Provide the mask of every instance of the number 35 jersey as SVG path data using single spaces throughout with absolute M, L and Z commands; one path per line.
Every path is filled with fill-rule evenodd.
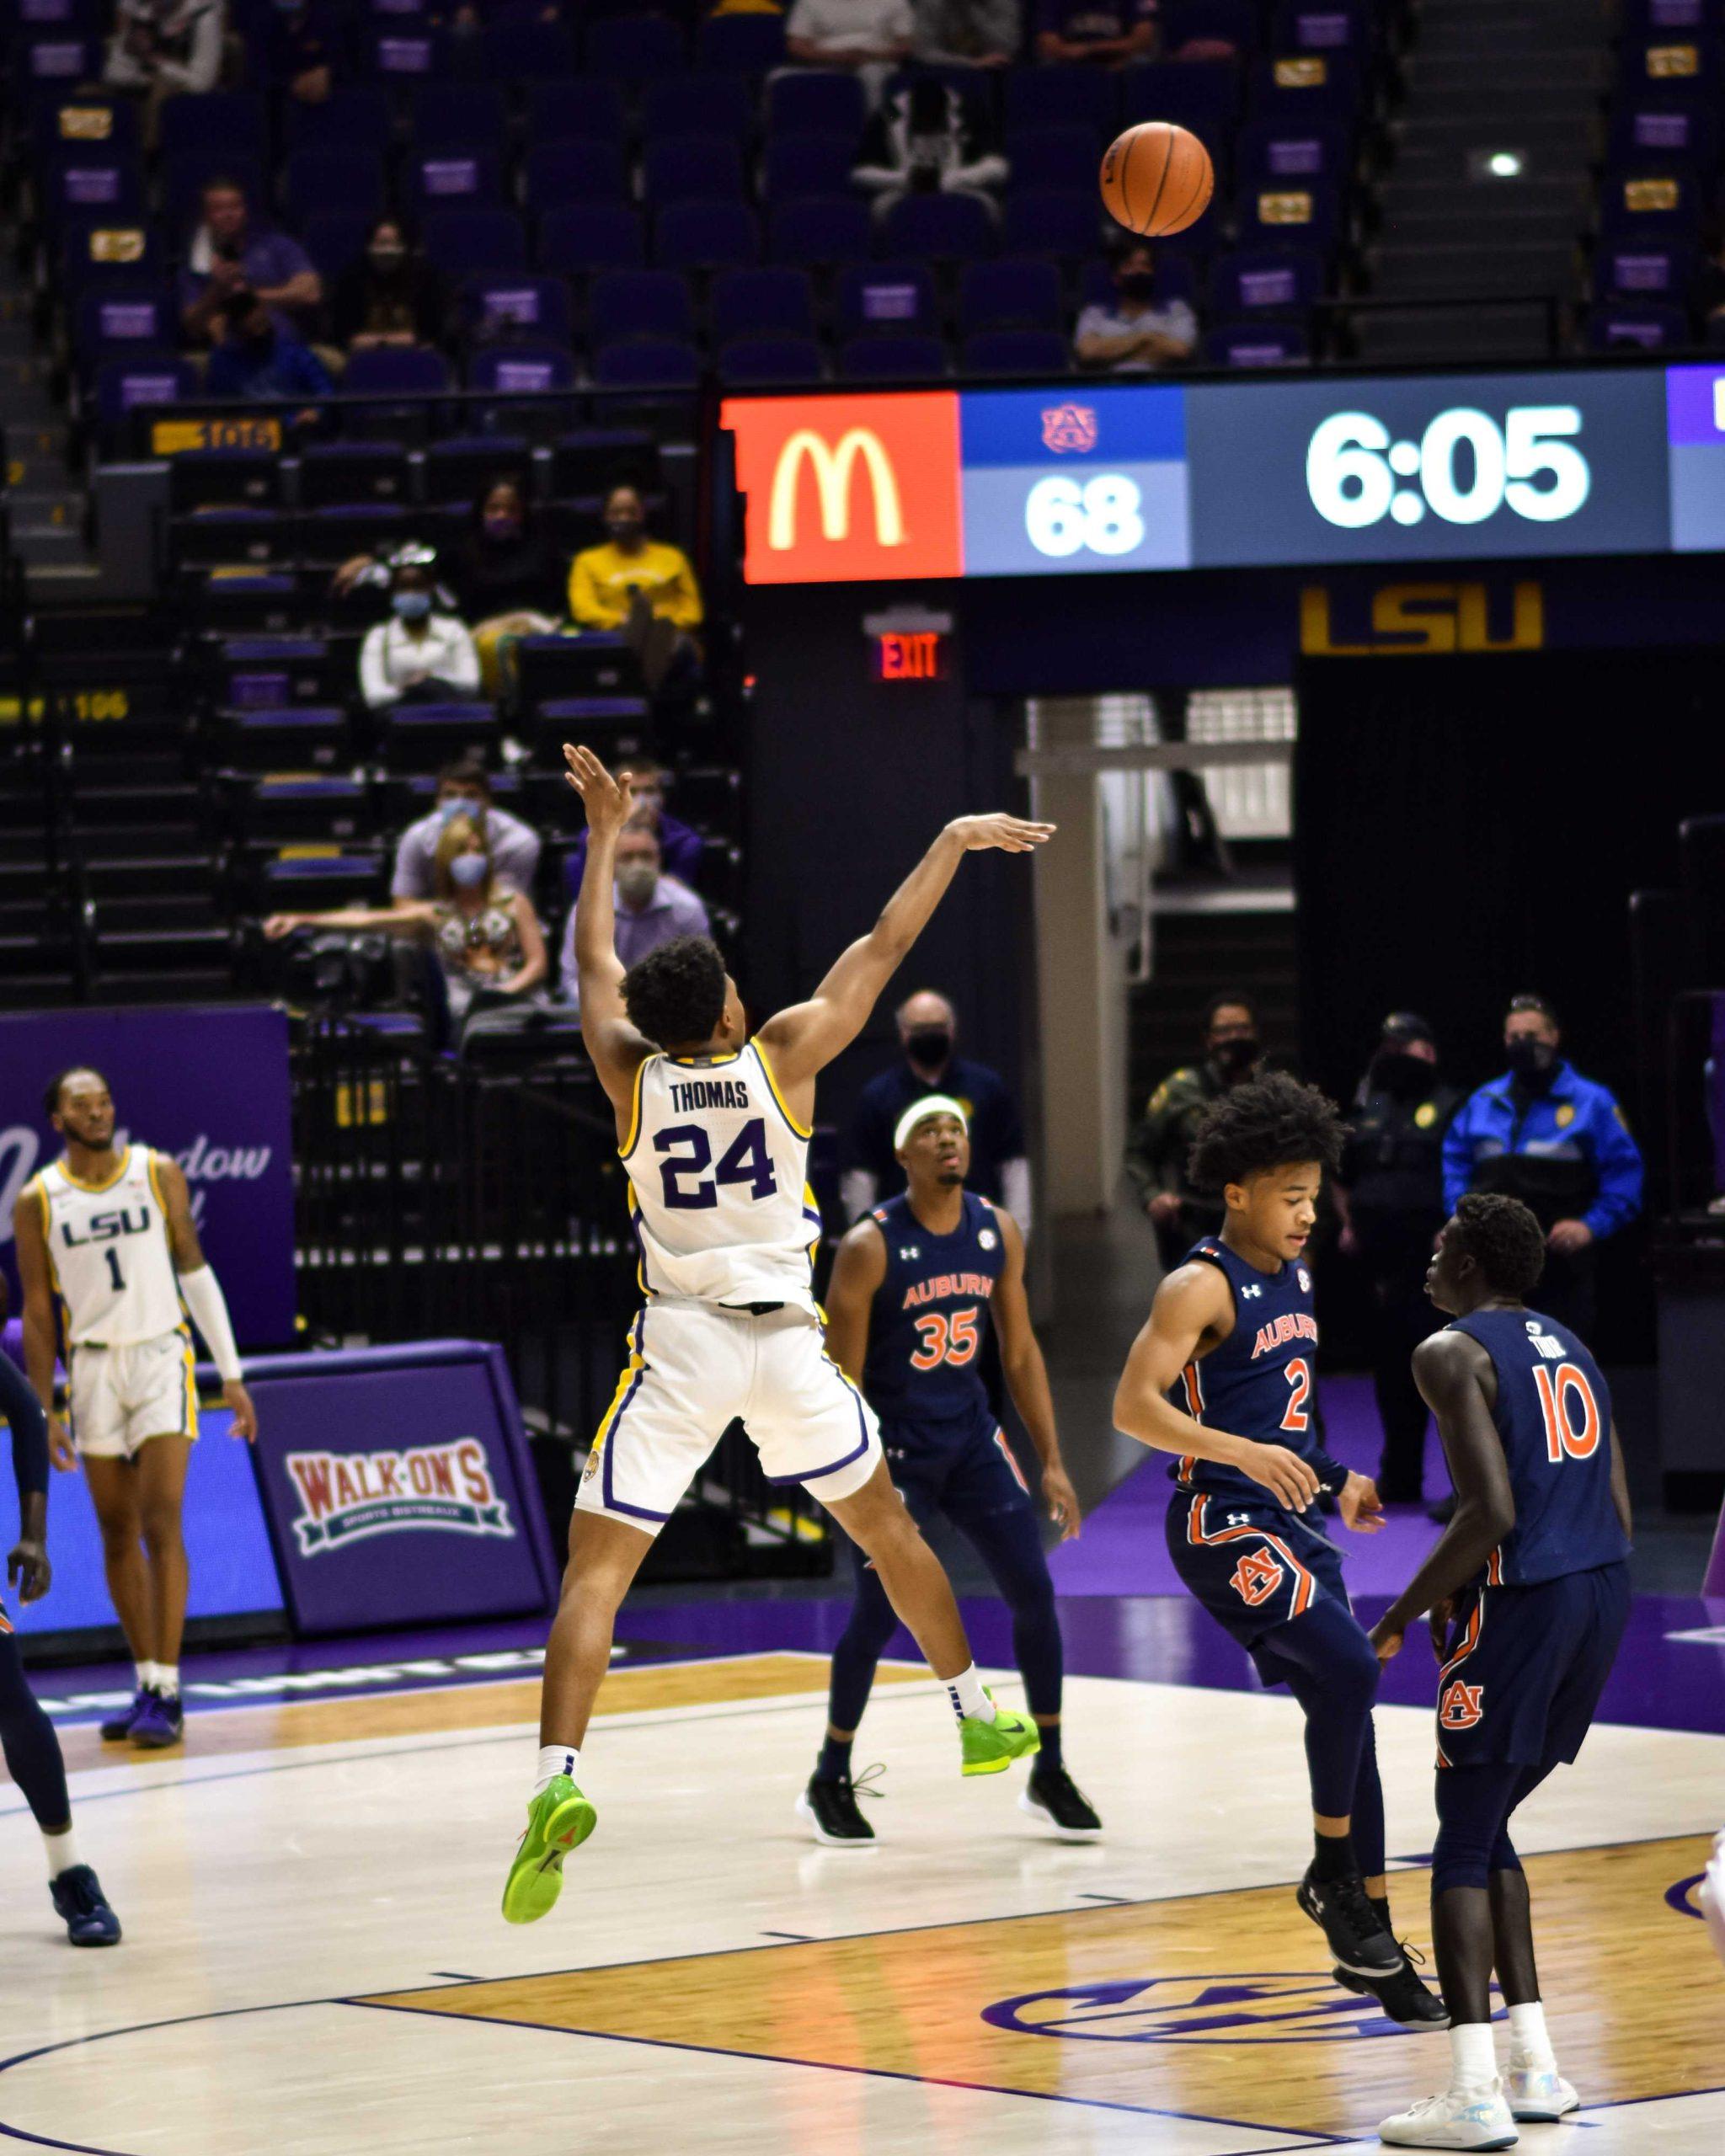
M 733 1307 L 759 1304 L 789 1305 L 818 1315 L 812 1284 L 812 1262 L 821 1220 L 805 1177 L 809 1131 L 794 1120 L 782 1098 L 765 1053 L 753 1042 L 729 1054 L 681 1058 L 656 1053 L 644 1059 L 637 1074 L 631 1131 L 620 1153 L 629 1178 L 632 1220 L 640 1248 L 639 1283 L 648 1297 Z
M 873 1303 L 862 1390 L 884 1422 L 943 1422 L 989 1411 L 986 1390 L 980 1373 L 981 1337 L 1005 1257 L 1003 1241 L 992 1205 L 966 1191 L 959 1226 L 948 1235 L 933 1235 L 919 1222 L 903 1194 L 875 1209 L 871 1216 L 885 1241 L 886 1270 Z
M 68 1345 L 125 1347 L 158 1337 L 179 1327 L 184 1319 L 168 1237 L 156 1156 L 146 1145 L 131 1145 L 115 1176 L 99 1186 L 79 1182 L 59 1161 L 44 1168 L 35 1180 L 55 1287 L 64 1305 Z

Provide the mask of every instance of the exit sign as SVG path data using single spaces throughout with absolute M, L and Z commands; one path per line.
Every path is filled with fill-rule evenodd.
M 943 678 L 946 672 L 946 636 L 937 630 L 884 630 L 873 638 L 875 678 L 882 681 L 930 681 Z

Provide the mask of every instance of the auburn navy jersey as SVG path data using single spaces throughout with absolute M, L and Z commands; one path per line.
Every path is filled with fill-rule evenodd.
M 980 1349 L 988 1308 L 1007 1256 L 1001 1225 L 991 1204 L 966 1190 L 960 1225 L 949 1235 L 932 1235 L 916 1218 L 904 1194 L 874 1209 L 871 1216 L 883 1235 L 886 1254 L 886 1273 L 873 1302 L 862 1385 L 864 1396 L 883 1421 L 943 1422 L 988 1410 L 987 1395 L 980 1374 Z
M 1315 1396 L 1316 1335 L 1311 1274 L 1303 1261 L 1286 1262 L 1277 1273 L 1260 1273 L 1218 1237 L 1206 1237 L 1193 1246 L 1184 1262 L 1207 1262 L 1220 1269 L 1231 1284 L 1235 1311 L 1234 1328 L 1224 1341 L 1187 1365 L 1170 1396 L 1176 1406 L 1204 1425 L 1252 1440 L 1283 1446 L 1310 1460 L 1327 1487 L 1335 1481 L 1334 1467 L 1318 1441 Z M 1236 1469 L 1188 1455 L 1169 1470 L 1182 1488 L 1265 1501 L 1267 1491 Z
M 1609 1391 L 1593 1356 L 1576 1336 L 1547 1315 L 1519 1308 L 1479 1310 L 1455 1321 L 1450 1328 L 1476 1340 L 1491 1357 L 1498 1383 L 1493 1418 L 1503 1446 L 1515 1507 L 1515 1525 L 1488 1560 L 1483 1579 L 1491 1585 L 1527 1586 L 1621 1561 L 1630 1550 L 1612 1496 L 1610 1435 L 1612 1413 Z

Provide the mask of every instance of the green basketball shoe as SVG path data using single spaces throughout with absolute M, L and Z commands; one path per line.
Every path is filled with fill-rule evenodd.
M 961 1718 L 962 1774 L 969 1776 L 1002 1772 L 1012 1760 L 1032 1754 L 1039 1748 L 1040 1738 L 1037 1726 L 1031 1716 L 999 1708 L 992 1723 L 971 1716 Z M 992 1703 L 992 1694 L 985 1688 L 985 1694 Z
M 529 1802 L 527 1826 L 511 1865 L 501 1903 L 505 1919 L 516 1924 L 533 1922 L 549 1912 L 559 1896 L 564 1858 L 588 1838 L 596 1823 L 595 1808 L 567 1775 L 559 1775 Z

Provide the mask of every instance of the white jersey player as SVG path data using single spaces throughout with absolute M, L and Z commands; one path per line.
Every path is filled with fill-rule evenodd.
M 583 798 L 591 835 L 575 933 L 584 1040 L 615 1111 L 646 1301 L 631 1331 L 628 1361 L 587 1462 L 571 1525 L 569 1563 L 545 1660 L 538 1774 L 502 1905 L 510 1921 L 532 1921 L 556 1901 L 564 1856 L 593 1830 L 595 1810 L 574 1779 L 593 1702 L 609 1661 L 615 1614 L 654 1538 L 733 1419 L 744 1418 L 769 1480 L 802 1482 L 867 1552 L 897 1612 L 947 1687 L 959 1724 L 963 1773 L 995 1773 L 1037 1747 L 1030 1718 L 996 1709 L 978 1678 L 949 1583 L 889 1480 L 873 1412 L 826 1353 L 809 1271 L 820 1222 L 805 1181 L 817 1074 L 854 1040 L 969 850 L 1033 851 L 1052 829 L 1001 814 L 963 818 L 948 825 L 884 910 L 873 931 L 843 953 L 809 1001 L 778 1013 L 750 1038 L 740 997 L 716 947 L 705 937 L 679 937 L 626 973 L 615 952 L 612 873 L 617 841 L 632 806 L 627 789 L 585 749 L 565 749 L 571 783 Z
M 221 1288 L 200 1246 L 183 1171 L 171 1158 L 138 1143 L 115 1147 L 115 1108 L 106 1081 L 92 1068 L 63 1071 L 49 1086 L 47 1113 L 67 1150 L 24 1187 L 14 1213 L 28 1375 L 47 1416 L 54 1465 L 71 1472 L 82 1459 L 103 1534 L 109 1589 L 137 1667 L 136 1695 L 126 1712 L 101 1726 L 104 1737 L 153 1748 L 176 1743 L 184 1732 L 178 1671 L 189 1582 L 180 1519 L 190 1444 L 198 1433 L 190 1314 L 221 1374 L 236 1434 L 251 1439 L 256 1422 Z M 56 1296 L 63 1321 L 71 1437 L 55 1413 Z

